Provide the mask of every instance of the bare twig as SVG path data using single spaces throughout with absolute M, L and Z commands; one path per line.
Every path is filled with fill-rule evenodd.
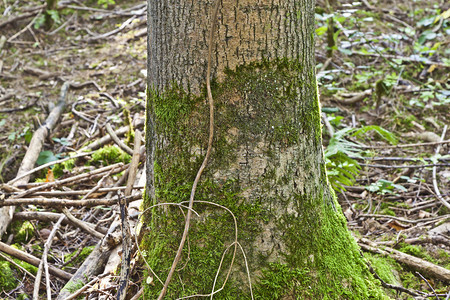
M 51 300 L 51 292 L 50 285 L 49 270 L 47 260 L 47 256 L 57 230 L 58 230 L 60 225 L 64 218 L 62 215 L 54 225 L 52 230 L 48 237 L 46 242 L 44 246 L 44 249 L 38 269 L 35 281 L 33 295 L 34 300 L 39 300 L 39 288 L 42 275 L 43 269 L 45 269 L 46 278 L 47 296 L 47 300 Z
M 427 146 L 433 146 L 437 145 L 450 143 L 450 140 L 443 140 L 445 141 L 437 142 L 420 143 L 410 144 L 403 144 L 392 146 L 381 145 L 369 146 L 360 146 L 361 148 L 368 149 L 387 149 L 406 148 L 412 147 Z
M 131 155 L 133 155 L 133 150 L 120 140 L 115 133 L 109 123 L 106 123 L 105 128 L 110 136 L 119 147 L 127 153 Z
M 87 152 L 78 154 L 54 161 L 45 164 L 35 168 L 27 172 L 26 172 L 19 176 L 8 182 L 8 185 L 12 185 L 19 180 L 36 172 L 49 167 L 56 164 L 64 162 L 68 160 L 86 156 L 90 155 L 95 152 L 92 151 L 91 152 Z
M 425 281 L 430 289 L 431 289 L 435 296 L 437 300 L 441 300 L 440 299 L 436 293 L 436 292 L 433 287 L 432 287 L 428 281 L 423 275 L 416 271 L 415 273 Z
M 137 17 L 138 16 L 134 15 L 132 17 L 127 20 L 118 28 L 109 32 L 91 37 L 87 40 L 90 41 L 95 41 L 106 38 L 117 33 L 121 31 L 132 23 L 132 21 L 136 19 Z
M 141 133 L 139 130 L 135 130 L 134 147 L 134 149 L 132 159 L 129 170 L 126 189 L 125 192 L 125 196 L 127 196 L 131 195 L 131 193 L 136 177 L 137 170 L 140 159 L 140 155 L 141 137 Z
M 443 198 L 440 192 L 437 181 L 436 176 L 436 170 L 437 170 L 436 166 L 433 166 L 433 170 L 432 174 L 434 191 L 435 191 L 437 197 L 442 204 L 449 209 L 450 209 L 450 205 L 447 201 L 447 200 Z M 445 136 L 447 129 L 447 125 L 445 125 L 441 136 L 440 141 L 442 142 L 445 137 Z M 440 148 L 441 148 L 441 144 L 438 144 L 438 145 L 435 152 L 436 155 L 439 154 Z
M 83 230 L 87 232 L 93 236 L 97 238 L 102 239 L 104 236 L 105 235 L 97 231 L 91 227 L 86 223 L 80 220 L 73 216 L 67 208 L 62 208 L 62 211 L 67 218 L 69 220 L 78 227 Z
M 17 258 L 37 267 L 38 267 L 40 263 L 40 259 L 39 259 L 34 256 L 19 250 L 4 243 L 0 241 L 0 251 L 1 251 Z M 49 265 L 49 273 L 57 277 L 67 281 L 68 280 L 72 277 L 72 274 L 68 273 L 57 268 L 53 266 Z
M 32 188 L 28 189 L 17 195 L 15 195 L 11 198 L 22 198 L 35 192 L 43 190 L 48 188 L 57 186 L 65 184 L 72 184 L 78 182 L 84 181 L 102 176 L 102 174 L 107 172 L 114 168 L 118 172 L 120 172 L 128 166 L 127 164 L 125 167 L 123 163 L 117 163 L 112 165 L 111 165 L 98 169 L 92 171 L 88 173 L 85 173 L 68 178 L 51 182 L 40 184 Z
M 117 203 L 117 199 L 112 198 L 104 199 L 75 200 L 60 199 L 58 198 L 54 199 L 38 198 L 20 198 L 16 199 L 11 199 L 5 200 L 0 202 L 0 206 L 21 205 L 26 205 L 30 204 L 56 208 L 67 206 L 85 207 L 104 206 L 109 206 Z M 133 195 L 126 197 L 127 201 L 138 200 L 143 195 L 137 194 L 139 195 Z

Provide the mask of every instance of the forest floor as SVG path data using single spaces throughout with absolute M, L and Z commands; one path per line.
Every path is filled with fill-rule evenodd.
M 0 6 L 0 157 L 0 202 L 6 199 L 17 205 L 12 224 L 2 238 L 0 250 L 0 299 L 26 299 L 33 294 L 37 269 L 12 252 L 12 247 L 40 258 L 46 250 L 50 264 L 71 274 L 77 270 L 120 213 L 116 206 L 100 206 L 101 202 L 112 203 L 115 193 L 120 190 L 133 199 L 141 199 L 145 180 L 142 164 L 136 169 L 131 161 L 132 156 L 142 160 L 143 155 L 133 141 L 137 130 L 142 131 L 145 118 L 146 58 L 146 7 L 144 1 L 59 1 L 58 6 L 46 13 L 44 2 L 3 0 Z M 405 289 L 388 289 L 393 299 L 429 298 L 450 299 L 450 130 L 446 130 L 450 119 L 449 59 L 450 7 L 447 2 L 422 0 L 398 2 L 387 0 L 363 2 L 344 1 L 328 6 L 320 0 L 316 10 L 316 46 L 317 76 L 321 95 L 324 147 L 329 177 L 348 222 L 368 261 L 382 280 Z M 116 294 L 118 276 L 97 276 L 82 292 L 91 299 L 111 297 Z M 32 138 L 41 124 L 52 122 L 47 118 L 62 98 L 66 101 L 61 117 L 44 141 L 42 149 L 31 149 Z M 54 165 L 33 172 L 32 176 L 13 181 L 28 152 L 38 151 L 36 166 Z M 86 202 L 67 202 L 75 207 L 71 212 L 64 211 L 68 219 L 72 215 L 84 222 L 85 226 L 64 220 L 59 230 L 54 232 L 52 223 L 60 218 L 58 200 L 77 201 L 81 199 Z M 136 266 L 133 255 L 130 294 L 138 294 L 143 266 Z M 64 275 L 53 276 L 49 285 L 54 297 L 65 285 Z M 127 147 L 117 148 L 111 140 L 102 140 L 108 133 L 107 123 Z M 119 270 L 120 255 L 113 251 L 107 266 L 108 270 Z M 125 191 L 128 173 L 136 175 L 133 191 Z M 82 151 L 89 151 L 78 158 L 54 163 Z M 72 83 L 67 94 L 60 95 L 64 81 Z M 57 236 L 48 250 L 44 244 L 52 233 Z M 52 16 L 53 24 L 45 24 L 45 13 Z M 42 296 L 47 285 L 43 282 L 37 289 Z M 136 222 L 136 213 L 130 210 L 130 217 Z

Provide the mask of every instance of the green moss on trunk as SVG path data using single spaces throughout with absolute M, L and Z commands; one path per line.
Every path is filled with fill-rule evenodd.
M 239 241 L 246 252 L 252 277 L 255 296 L 260 299 L 382 299 L 383 295 L 366 268 L 357 246 L 347 230 L 345 220 L 328 184 L 322 152 L 320 116 L 314 72 L 305 72 L 300 61 L 279 60 L 255 62 L 226 72 L 225 81 L 212 83 L 215 102 L 215 136 L 211 160 L 199 184 L 195 199 L 217 203 L 227 207 L 237 216 L 239 229 Z M 208 108 L 205 95 L 195 96 L 174 85 L 163 92 L 148 90 L 147 109 L 147 149 L 155 149 L 152 156 L 154 187 L 154 197 L 151 192 L 144 201 L 147 207 L 156 203 L 179 203 L 188 200 L 193 181 L 206 151 L 208 135 Z M 210 293 L 222 254 L 234 238 L 232 218 L 224 211 L 205 204 L 195 203 L 194 208 L 201 216 L 194 217 L 189 236 L 189 245 L 185 246 L 179 269 L 169 288 L 168 298 Z M 164 282 L 176 251 L 184 224 L 184 216 L 178 207 L 166 206 L 155 209 L 145 222 L 148 230 L 143 242 L 147 261 Z M 214 299 L 243 299 L 249 296 L 243 257 L 238 253 L 232 275 L 224 290 L 215 295 Z M 153 284 L 146 286 L 146 298 L 154 299 L 163 287 L 155 278 Z M 216 286 L 217 290 L 224 282 L 231 256 L 230 250 L 226 255 Z

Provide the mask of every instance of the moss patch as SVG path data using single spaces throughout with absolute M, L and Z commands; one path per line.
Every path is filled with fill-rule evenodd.
M 92 154 L 92 158 L 89 162 L 90 164 L 97 165 L 101 164 L 104 165 L 108 165 L 120 162 L 127 163 L 129 163 L 131 159 L 131 156 L 118 147 L 114 145 L 110 146 L 106 146 L 97 150 Z
M 70 159 L 61 163 L 55 164 L 52 170 L 55 177 L 56 178 L 58 178 L 63 175 L 65 171 L 71 171 L 75 166 L 75 159 Z
M 18 283 L 10 266 L 10 263 L 6 261 L 0 261 L 0 289 L 7 291 L 14 289 L 17 285 Z
M 14 233 L 15 231 L 15 241 L 18 243 L 25 243 L 31 239 L 32 236 L 33 238 L 34 232 L 34 228 L 30 221 L 17 221 L 12 225 L 13 231 Z
M 88 246 L 90 247 L 85 247 L 82 249 L 80 254 L 72 261 L 68 264 L 67 263 L 66 268 L 68 267 L 72 267 L 85 260 L 90 253 L 94 250 L 95 246 Z M 73 256 L 75 256 L 78 252 L 79 251 L 75 251 L 64 257 L 64 261 L 67 262 L 71 260 Z

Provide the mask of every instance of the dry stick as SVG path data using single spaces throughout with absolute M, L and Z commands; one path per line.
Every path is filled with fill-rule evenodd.
M 50 212 L 34 211 L 27 211 L 25 212 L 18 212 L 14 214 L 13 220 L 38 220 L 42 222 L 57 222 L 59 218 L 59 217 L 64 216 L 64 218 L 62 222 L 63 225 L 72 224 L 63 214 Z M 85 224 L 92 228 L 97 228 L 97 230 L 101 233 L 106 234 L 107 230 L 106 228 L 102 227 L 95 226 L 94 224 L 84 221 Z
M 86 284 L 81 288 L 72 294 L 65 298 L 65 300 L 70 300 L 75 299 L 82 293 L 90 287 L 97 281 L 98 281 L 100 277 L 96 277 Z
M 212 21 L 209 39 L 208 52 L 208 62 L 206 82 L 209 102 L 210 113 L 209 136 L 207 151 L 202 164 L 199 169 L 193 184 L 189 202 L 189 211 L 188 209 L 183 235 L 176 255 L 162 290 L 157 300 L 162 300 L 167 292 L 167 289 L 179 260 L 180 260 L 182 251 L 188 234 L 192 212 L 191 211 L 193 205 L 196 188 L 203 171 L 206 166 L 211 153 L 214 131 L 214 103 L 212 95 L 210 83 L 212 54 L 212 45 L 214 37 L 214 33 L 219 5 L 221 1 L 217 0 L 216 1 L 213 14 L 211 21 Z
M 127 203 L 121 197 L 119 200 L 121 216 L 122 228 L 122 260 L 120 277 L 118 290 L 117 293 L 117 300 L 124 300 L 127 295 L 128 281 L 130 274 L 131 250 L 131 236 L 130 227 L 128 220 Z M 134 149 L 132 159 L 130 165 L 126 188 L 125 192 L 125 196 L 131 195 L 132 188 L 135 180 L 140 157 L 141 138 L 142 138 L 140 130 L 135 130 L 134 145 Z
M 31 277 L 35 279 L 37 277 L 34 275 L 22 266 L 18 264 L 12 259 L 8 256 L 0 252 L 0 257 L 7 261 L 13 265 L 20 270 L 27 274 Z
M 363 250 L 385 256 L 388 256 L 399 262 L 400 262 L 414 269 L 425 273 L 437 279 L 441 280 L 445 282 L 450 283 L 450 270 L 416 257 L 396 250 L 385 246 L 383 250 L 377 248 L 376 244 L 365 238 L 358 239 L 358 243 Z
M 130 164 L 129 172 L 125 192 L 125 196 L 127 196 L 131 195 L 131 192 L 136 178 L 137 170 L 139 164 L 140 158 L 140 154 L 141 140 L 142 136 L 140 131 L 136 129 L 135 132 L 134 145 L 134 149 L 132 155 L 132 160 Z
M 12 17 L 0 23 L 0 28 L 10 23 L 24 19 L 34 16 L 39 13 L 35 11 L 32 12 L 26 13 L 18 16 Z M 45 4 L 35 8 L 41 9 L 46 7 L 46 5 Z
M 440 300 L 434 289 L 430 284 L 426 278 L 422 276 L 419 272 L 416 271 L 415 273 L 421 277 L 427 284 L 434 294 L 437 300 Z
M 99 241 L 94 249 L 91 253 L 85 260 L 70 280 L 64 287 L 60 292 L 56 300 L 65 300 L 71 293 L 70 291 L 74 284 L 83 284 L 87 281 L 90 276 L 99 274 L 107 260 L 112 250 L 120 241 L 120 240 L 113 236 L 119 224 L 118 222 L 114 221 L 111 225 L 106 236 Z
M 110 136 L 119 147 L 126 152 L 131 155 L 133 155 L 133 150 L 120 140 L 114 132 L 110 124 L 108 123 L 106 123 L 105 128 Z
M 421 244 L 430 243 L 435 245 L 439 244 L 443 244 L 449 247 L 450 247 L 450 239 L 449 239 L 442 235 L 424 235 L 426 236 L 422 236 L 415 238 L 411 238 L 403 240 L 402 242 L 409 244 Z M 379 245 L 385 245 L 394 246 L 398 243 L 395 241 L 383 241 L 379 242 L 375 243 Z
M 54 128 L 65 107 L 67 94 L 70 84 L 66 81 L 62 86 L 59 101 L 53 110 L 51 111 L 44 124 L 39 127 L 33 135 L 28 150 L 23 159 L 17 175 L 20 176 L 33 168 L 41 150 L 45 139 L 53 128 Z M 6 230 L 13 215 L 14 207 L 3 207 L 0 211 L 0 238 Z M 16 182 L 16 186 L 23 184 L 28 183 L 29 179 L 29 175 L 23 177 Z
M 439 216 L 435 217 L 421 219 L 415 220 L 404 219 L 404 218 L 387 215 L 369 214 L 362 214 L 357 217 L 359 218 L 364 217 L 383 218 L 387 218 L 395 220 L 402 222 L 415 224 L 430 221 L 434 221 L 443 220 L 449 218 L 450 218 L 450 215 Z
M 102 239 L 104 236 L 105 235 L 97 231 L 86 223 L 80 220 L 79 220 L 74 216 L 73 216 L 67 208 L 62 208 L 62 211 L 63 213 L 67 218 L 69 220 L 76 226 L 94 236 L 97 238 Z
M 117 199 L 112 198 L 102 199 L 76 200 L 59 199 L 59 198 L 54 199 L 36 198 L 20 198 L 18 199 L 12 199 L 0 201 L 0 206 L 22 205 L 26 205 L 30 204 L 44 206 L 48 207 L 57 208 L 65 206 L 87 207 L 102 206 L 109 206 L 117 203 Z M 139 194 L 137 195 L 133 195 L 126 197 L 126 200 L 129 201 L 140 199 L 143 195 Z
M 131 252 L 131 237 L 130 226 L 128 222 L 128 218 L 127 205 L 126 201 L 121 197 L 119 192 L 120 217 L 122 226 L 122 259 L 120 276 L 119 285 L 117 291 L 117 300 L 125 300 L 127 295 L 128 282 L 130 274 Z
M 22 198 L 27 195 L 29 195 L 35 192 L 52 187 L 58 186 L 63 184 L 76 182 L 88 180 L 94 176 L 98 176 L 105 172 L 107 172 L 112 169 L 119 168 L 119 173 L 124 166 L 123 163 L 117 163 L 112 165 L 111 165 L 98 169 L 96 169 L 88 173 L 85 173 L 67 178 L 62 180 L 58 180 L 51 182 L 45 183 L 24 191 L 17 195 L 15 195 L 11 198 Z
M 91 195 L 98 190 L 102 186 L 103 182 L 106 178 L 110 177 L 111 175 L 115 170 L 115 168 L 113 168 L 97 182 L 96 186 L 91 189 L 87 194 L 83 196 L 81 200 L 85 200 Z
M 36 192 L 32 194 L 35 196 L 44 196 L 48 197 L 53 196 L 55 197 L 60 196 L 78 196 L 85 195 L 90 192 L 92 191 L 90 190 L 74 190 L 72 191 L 48 191 Z M 100 188 L 95 191 L 97 193 L 117 192 L 118 191 L 124 190 L 127 188 L 124 186 L 117 186 L 119 187 Z M 144 189 L 140 186 L 133 186 L 132 189 Z
M 80 151 L 93 150 L 97 149 L 111 141 L 111 137 L 110 135 L 106 135 L 104 136 L 98 140 L 82 148 Z M 129 130 L 129 126 L 124 126 L 115 131 L 115 133 L 117 136 L 121 136 L 128 132 Z
M 360 146 L 361 148 L 366 149 L 387 149 L 406 148 L 410 147 L 427 146 L 432 146 L 437 145 L 450 143 L 450 140 L 445 140 L 438 142 L 419 143 L 413 144 L 404 144 L 392 146 L 368 146 Z
M 76 11 L 69 19 L 57 28 L 54 30 L 48 33 L 45 33 L 50 36 L 55 34 L 60 30 L 66 26 L 69 22 L 71 22 L 74 17 L 78 15 L 77 14 Z
M 28 176 L 38 171 L 46 168 L 56 164 L 64 162 L 71 159 L 82 157 L 90 155 L 94 153 L 94 150 L 90 152 L 82 153 L 78 154 L 54 161 L 45 164 L 35 168 L 19 176 L 8 182 L 8 185 L 11 185 L 26 176 Z
M 52 231 L 50 233 L 44 246 L 44 250 L 42 256 L 41 261 L 39 265 L 35 281 L 33 295 L 34 300 L 39 300 L 39 288 L 43 270 L 45 268 L 46 277 L 47 297 L 48 300 L 51 300 L 51 296 L 50 281 L 48 269 L 47 256 L 57 230 L 58 230 L 61 223 L 65 216 L 61 216 L 53 227 Z
M 134 14 L 132 17 L 127 20 L 118 28 L 109 32 L 91 37 L 86 40 L 89 41 L 95 41 L 101 39 L 106 38 L 117 33 L 121 31 L 125 28 L 132 23 L 133 20 L 137 18 L 136 14 L 135 16 Z
M 433 186 L 437 197 L 442 204 L 449 209 L 450 209 L 450 204 L 443 198 L 441 194 L 437 183 L 436 174 L 437 167 L 435 166 L 433 166 L 432 176 L 433 180 Z M 442 142 L 445 137 L 445 136 L 447 129 L 447 125 L 445 125 L 441 136 L 440 141 Z M 438 155 L 441 147 L 441 144 L 439 144 L 436 149 L 435 154 L 436 155 Z
M 36 258 L 36 257 L 25 252 L 21 251 L 6 244 L 0 241 L 0 251 L 1 251 L 15 257 L 32 265 L 38 267 L 40 263 L 40 259 Z M 53 275 L 66 281 L 71 279 L 72 275 L 72 274 L 69 273 L 50 265 L 49 268 L 49 272 Z

